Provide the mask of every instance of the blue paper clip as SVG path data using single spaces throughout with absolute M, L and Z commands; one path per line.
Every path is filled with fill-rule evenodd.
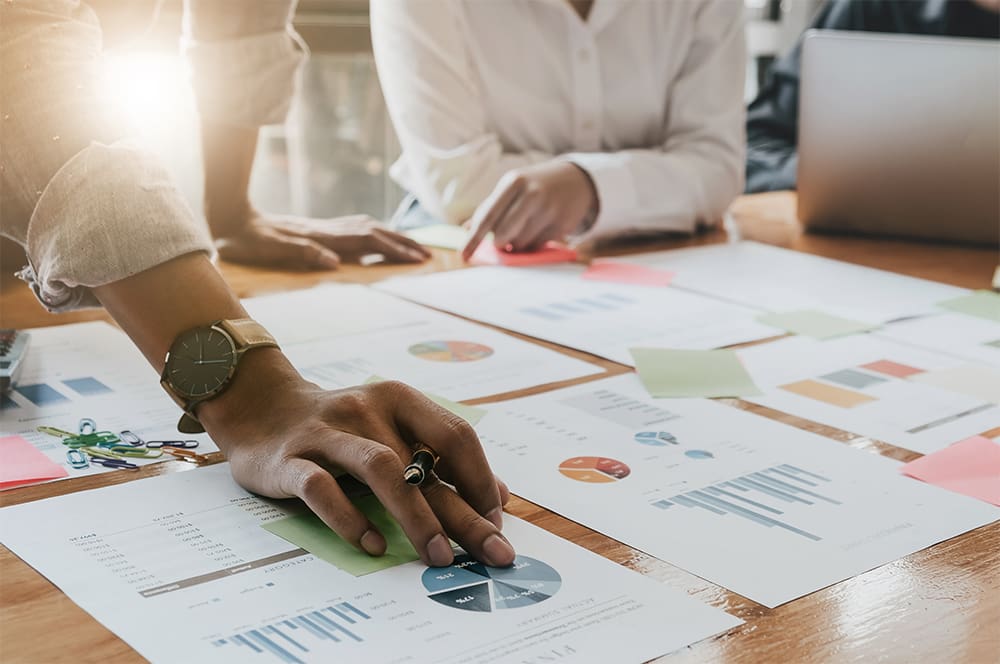
M 89 467 L 90 463 L 87 455 L 78 449 L 69 449 L 66 454 L 68 462 L 73 469 L 83 469 Z
M 96 433 L 97 427 L 95 420 L 88 418 L 82 418 L 78 425 L 78 432 L 80 435 L 84 435 Z
M 142 438 L 130 430 L 123 430 L 118 433 L 121 441 L 128 445 L 135 447 L 142 446 L 145 444 Z
M 91 458 L 91 462 L 108 468 L 127 469 L 139 469 L 138 465 L 129 462 L 122 459 L 112 459 L 101 457 L 95 457 L 97 456 Z
M 166 447 L 189 449 L 197 448 L 199 444 L 198 440 L 159 440 L 147 441 L 145 444 L 147 448 L 156 449 Z

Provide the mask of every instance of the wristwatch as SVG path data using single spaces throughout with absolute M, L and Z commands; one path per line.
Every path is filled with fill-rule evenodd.
M 161 385 L 184 412 L 177 426 L 181 433 L 203 433 L 204 429 L 195 413 L 196 407 L 203 402 L 216 397 L 226 389 L 235 375 L 239 361 L 248 350 L 261 347 L 278 347 L 277 343 L 264 327 L 252 319 L 219 320 L 211 325 L 194 328 L 181 333 L 172 344 L 166 356 L 164 369 L 161 378 Z

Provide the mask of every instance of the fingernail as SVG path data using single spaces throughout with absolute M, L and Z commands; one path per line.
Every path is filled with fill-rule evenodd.
M 431 566 L 443 567 L 451 564 L 454 559 L 453 551 L 447 539 L 441 534 L 437 534 L 428 542 L 427 551 Z
M 381 534 L 373 530 L 369 529 L 364 534 L 360 540 L 361 547 L 370 555 L 375 556 L 382 556 L 386 550 L 387 546 L 385 539 Z
M 483 552 L 486 559 L 484 562 L 491 566 L 507 566 L 514 558 L 515 554 L 513 548 L 500 535 L 494 534 L 486 539 L 483 544 Z
M 320 265 L 325 268 L 330 269 L 334 269 L 339 267 L 339 262 L 338 258 L 334 255 L 329 253 L 324 253 L 320 255 Z
M 492 510 L 486 514 L 486 518 L 496 526 L 501 531 L 503 527 L 503 511 L 501 507 L 497 507 Z

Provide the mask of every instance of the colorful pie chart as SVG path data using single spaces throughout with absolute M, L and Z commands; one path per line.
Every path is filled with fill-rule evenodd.
M 472 342 L 453 340 L 427 341 L 412 345 L 408 350 L 412 355 L 425 360 L 440 362 L 468 362 L 481 360 L 492 355 L 494 351 L 488 346 Z
M 559 472 L 569 478 L 577 481 L 591 483 L 610 483 L 624 479 L 631 473 L 630 469 L 624 462 L 604 457 L 582 456 L 568 459 L 562 462 L 559 467 Z
M 651 446 L 666 446 L 667 444 L 678 445 L 679 443 L 676 437 L 672 433 L 661 431 L 645 431 L 634 434 L 634 440 L 639 443 Z
M 477 612 L 487 612 L 531 606 L 544 601 L 556 594 L 561 586 L 561 576 L 555 569 L 543 562 L 526 556 L 517 556 L 511 567 L 501 568 L 490 567 L 474 560 L 464 553 L 456 557 L 452 565 L 444 568 L 428 568 L 424 572 L 421 579 L 430 599 L 446 607 Z

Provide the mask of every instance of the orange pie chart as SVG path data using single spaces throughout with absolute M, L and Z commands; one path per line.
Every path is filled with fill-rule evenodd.
M 577 481 L 591 483 L 607 483 L 619 481 L 627 477 L 631 471 L 625 463 L 611 458 L 591 456 L 572 457 L 562 462 L 559 467 L 559 472 L 569 478 Z

